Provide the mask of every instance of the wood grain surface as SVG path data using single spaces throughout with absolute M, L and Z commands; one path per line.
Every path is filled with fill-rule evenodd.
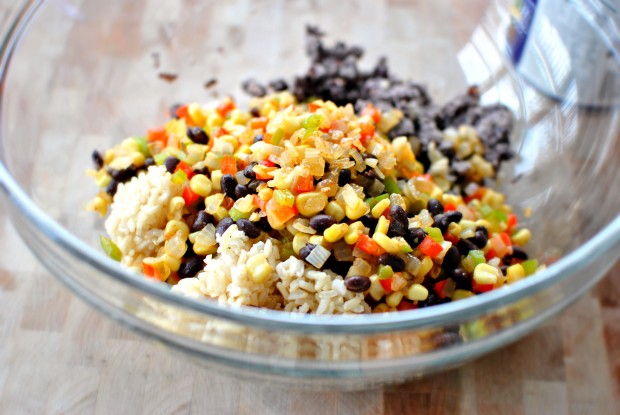
M 0 414 L 307 414 L 337 413 L 342 414 L 603 414 L 618 414 L 620 391 L 620 263 L 616 265 L 598 287 L 561 315 L 521 341 L 455 370 L 421 380 L 382 389 L 350 393 L 318 393 L 300 390 L 285 390 L 232 378 L 196 367 L 189 361 L 171 354 L 103 317 L 76 298 L 42 267 L 22 243 L 4 212 L 0 210 Z M 5 22 L 15 7 L 14 0 L 0 0 L 0 22 Z

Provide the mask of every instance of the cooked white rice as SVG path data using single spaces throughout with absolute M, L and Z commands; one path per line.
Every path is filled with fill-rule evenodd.
M 170 175 L 163 166 L 152 166 L 145 172 L 140 172 L 138 176 L 123 184 L 119 184 L 111 206 L 111 213 L 105 223 L 106 230 L 123 254 L 121 261 L 123 265 L 136 269 L 141 269 L 142 260 L 147 257 L 157 255 L 157 251 L 164 243 L 164 230 L 168 220 L 167 214 L 170 201 L 173 197 L 181 195 L 182 187 L 173 183 L 170 179 Z

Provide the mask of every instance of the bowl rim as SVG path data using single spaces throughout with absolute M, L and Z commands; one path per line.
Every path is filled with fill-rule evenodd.
M 258 328 L 270 330 L 287 330 L 304 333 L 341 333 L 360 334 L 401 330 L 408 330 L 461 321 L 481 315 L 525 298 L 569 278 L 585 268 L 599 257 L 620 245 L 620 213 L 584 244 L 545 269 L 530 277 L 504 288 L 458 301 L 426 308 L 399 312 L 363 315 L 321 315 L 299 314 L 246 306 L 233 306 L 211 301 L 200 300 L 172 293 L 168 285 L 150 281 L 125 268 L 78 238 L 49 216 L 29 197 L 12 176 L 2 160 L 4 156 L 4 149 L 0 144 L 0 186 L 10 203 L 48 238 L 64 251 L 114 280 L 172 305 L 210 316 Z M 0 132 L 2 136 L 2 112 L 4 86 L 12 57 L 37 12 L 47 0 L 26 0 L 0 43 Z

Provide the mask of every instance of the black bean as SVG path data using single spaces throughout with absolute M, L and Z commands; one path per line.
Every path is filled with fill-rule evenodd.
M 191 232 L 197 232 L 201 230 L 205 227 L 210 223 L 213 223 L 213 216 L 203 210 L 202 210 L 197 213 L 197 214 L 191 226 Z
M 252 222 L 246 219 L 241 218 L 237 221 L 237 225 L 241 231 L 242 231 L 251 239 L 257 238 L 261 234 L 261 230 Z
M 319 214 L 312 217 L 309 221 L 309 226 L 316 230 L 320 233 L 322 233 L 328 228 L 333 225 L 337 223 L 336 219 L 329 215 L 323 214 Z
M 304 247 L 300 249 L 299 255 L 302 259 L 306 259 L 308 256 L 316 246 L 317 245 L 313 244 L 307 243 Z
M 288 85 L 286 81 L 283 79 L 277 79 L 270 82 L 269 83 L 269 87 L 271 87 L 274 91 L 278 92 L 283 91 L 288 89 Z
M 144 163 L 144 167 L 147 168 L 156 164 L 153 158 L 151 157 L 147 157 L 149 158 L 146 158 Z
M 342 187 L 351 182 L 351 171 L 348 169 L 344 169 L 339 172 L 338 182 L 338 186 Z
M 267 94 L 266 88 L 255 80 L 251 78 L 246 80 L 242 82 L 242 89 L 247 93 L 252 96 L 258 97 L 262 97 Z
M 427 235 L 425 231 L 421 228 L 412 228 L 408 229 L 405 235 L 405 239 L 409 245 L 413 248 L 417 247 L 424 239 Z
M 407 215 L 403 208 L 399 205 L 395 204 L 391 206 L 390 211 L 390 215 L 393 220 L 398 222 L 405 226 L 409 225 L 408 224 L 408 220 Z
M 399 272 L 405 270 L 405 263 L 403 259 L 397 256 L 388 253 L 384 253 L 378 257 L 378 263 L 383 265 L 390 266 L 394 272 Z
M 137 172 L 136 168 L 132 166 L 130 166 L 125 169 L 119 170 L 112 169 L 108 169 L 108 172 L 112 177 L 115 180 L 122 183 L 129 180 L 130 179 L 135 176 L 136 176 Z
M 268 233 L 272 231 L 272 228 L 268 221 L 267 217 L 265 216 L 263 216 L 256 222 L 255 223 L 259 228 Z
M 345 286 L 349 291 L 354 292 L 363 292 L 369 289 L 371 285 L 371 279 L 365 276 L 356 275 L 358 276 L 351 276 L 345 279 L 344 282 Z
M 452 278 L 456 283 L 457 288 L 471 291 L 472 287 L 471 277 L 461 268 L 456 268 L 450 272 Z
M 378 222 L 378 219 L 374 218 L 370 213 L 361 217 L 360 220 L 366 228 L 370 229 L 371 236 L 374 231 Z
M 475 232 L 475 236 L 471 238 L 468 238 L 468 240 L 481 249 L 485 247 L 488 241 L 488 230 L 487 232 L 485 227 L 478 227 Z
M 257 180 L 253 180 L 249 182 L 247 186 L 251 194 L 257 193 L 257 189 L 259 185 L 260 187 L 261 181 Z
M 94 150 L 91 156 L 93 161 L 95 165 L 98 170 L 101 169 L 104 165 L 104 161 L 102 155 L 96 150 Z
M 256 143 L 262 141 L 263 141 L 264 136 L 262 134 L 258 134 L 254 137 L 253 142 Z
M 254 179 L 256 178 L 256 174 L 253 169 L 256 164 L 254 162 L 249 165 L 243 170 L 243 175 L 248 178 L 250 179 Z
M 444 214 L 439 214 L 434 217 L 434 222 L 433 227 L 434 227 L 438 228 L 441 232 L 443 234 L 447 231 L 449 224 L 447 216 Z
M 252 107 L 250 111 L 250 114 L 254 117 L 260 117 L 260 109 L 256 107 Z
M 234 222 L 232 218 L 228 217 L 226 217 L 219 222 L 216 228 L 216 234 L 218 235 L 222 235 L 230 226 L 234 224 Z
M 445 255 L 442 263 L 442 267 L 445 271 L 449 271 L 455 269 L 460 264 L 461 260 L 461 256 L 459 250 L 455 246 L 451 246 L 447 251 Z
M 480 231 L 483 234 L 488 238 L 489 235 L 488 230 L 486 227 L 482 226 L 478 226 L 476 229 L 476 232 Z
M 230 174 L 226 174 L 222 176 L 221 181 L 221 188 L 227 196 L 232 198 L 235 199 L 235 189 L 237 185 L 237 182 L 235 178 Z
M 388 236 L 393 237 L 403 237 L 406 235 L 407 229 L 408 226 L 401 223 L 395 220 L 391 220 L 393 221 L 390 221 L 388 232 Z
M 507 272 L 508 266 L 504 265 L 501 265 L 500 268 L 501 271 L 504 276 L 508 275 L 507 274 Z
M 210 172 L 209 173 L 209 169 L 206 167 L 201 167 L 203 168 L 199 168 L 193 169 L 194 174 L 200 174 L 204 175 L 208 177 Z
M 352 262 L 344 261 L 337 261 L 333 255 L 328 258 L 322 269 L 328 269 L 332 271 L 338 275 L 343 276 L 347 275 L 349 270 L 352 265 Z
M 180 162 L 181 161 L 177 158 L 172 156 L 168 156 L 164 161 L 164 165 L 167 171 L 172 174 L 173 173 Z
M 250 194 L 250 189 L 245 185 L 237 184 L 235 188 L 235 195 L 237 199 L 243 198 L 249 194 Z
M 429 212 L 433 217 L 444 212 L 444 207 L 439 200 L 435 199 L 429 199 L 427 203 L 427 209 Z
M 117 190 L 117 189 L 119 182 L 113 179 L 112 179 L 106 188 L 106 193 L 110 195 L 110 196 L 114 196 Z
M 194 143 L 199 144 L 208 144 L 209 140 L 209 136 L 207 134 L 202 128 L 198 127 L 192 127 L 187 129 L 187 135 Z
M 528 254 L 520 248 L 516 246 L 513 246 L 513 252 L 510 256 L 512 260 L 512 258 L 525 261 L 526 260 L 528 260 Z
M 189 278 L 193 277 L 204 268 L 204 257 L 200 256 L 192 256 L 183 261 L 180 266 L 177 274 L 180 279 Z
M 445 215 L 448 221 L 448 223 L 456 223 L 460 222 L 463 217 L 462 213 L 458 211 L 450 211 L 445 213 Z
M 472 250 L 476 250 L 478 249 L 476 245 L 475 245 L 469 240 L 464 239 L 460 239 L 457 244 L 457 247 L 461 255 L 466 256 Z

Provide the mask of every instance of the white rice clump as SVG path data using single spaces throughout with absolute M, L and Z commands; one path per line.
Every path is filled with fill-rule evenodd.
M 182 187 L 173 183 L 170 179 L 171 175 L 166 170 L 164 166 L 151 166 L 146 173 L 141 171 L 138 176 L 123 184 L 119 184 L 111 206 L 111 213 L 105 223 L 106 230 L 123 254 L 121 264 L 141 271 L 141 264 L 143 259 L 150 256 L 156 256 L 158 249 L 165 243 L 164 230 L 168 220 L 168 207 L 172 198 L 181 195 Z

